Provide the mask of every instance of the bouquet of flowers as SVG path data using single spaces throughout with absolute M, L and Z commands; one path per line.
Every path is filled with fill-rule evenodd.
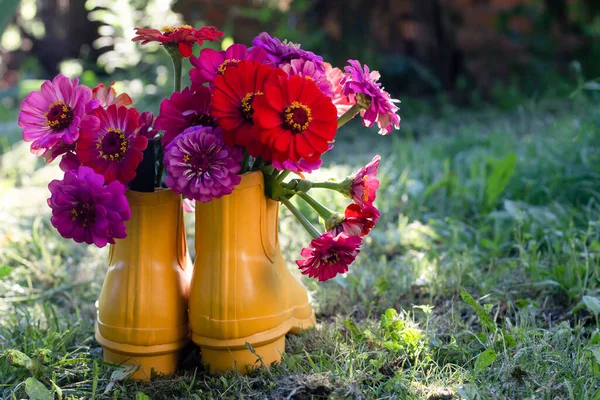
M 338 129 L 359 114 L 366 127 L 377 125 L 382 136 L 388 134 L 401 123 L 396 103 L 379 83 L 380 74 L 352 59 L 343 70 L 332 67 L 319 56 L 293 43 L 260 33 L 249 47 L 235 43 L 222 52 L 204 47 L 196 58 L 192 46 L 219 40 L 223 33 L 211 26 L 195 29 L 189 26 L 158 29 L 137 29 L 133 41 L 159 42 L 173 59 L 175 90 L 169 98 L 162 101 L 158 116 L 131 108 L 132 99 L 125 93 L 118 95 L 113 87 L 101 84 L 92 89 L 62 75 L 42 84 L 40 91 L 31 92 L 23 101 L 18 121 L 24 140 L 31 143 L 31 151 L 51 162 L 59 157 L 64 179 L 50 182 L 48 204 L 52 210 L 51 223 L 63 237 L 102 247 L 126 236 L 125 222 L 132 216 L 124 193 L 128 187 L 134 190 L 142 177 L 151 188 L 165 186 L 191 200 L 206 202 L 230 194 L 241 179 L 240 174 L 259 170 L 264 174 L 266 196 L 285 205 L 313 238 L 297 263 L 303 274 L 324 281 L 346 271 L 359 252 L 364 238 L 376 224 L 381 213 L 373 205 L 379 185 L 377 174 L 380 158 L 376 155 L 371 162 L 343 181 L 314 182 L 304 179 L 304 175 L 321 167 L 321 155 L 332 149 Z M 339 191 L 352 200 L 343 213 L 333 211 L 313 198 L 309 192 L 319 188 Z M 289 200 L 296 195 L 317 212 L 324 222 L 325 233 L 321 233 Z M 190 85 L 181 89 L 182 62 L 191 61 Z M 152 159 L 152 174 L 140 176 L 141 162 Z

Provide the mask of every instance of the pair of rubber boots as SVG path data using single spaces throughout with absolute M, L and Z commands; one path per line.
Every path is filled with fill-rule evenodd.
M 314 313 L 308 299 L 306 288 L 290 273 L 283 260 L 278 241 L 278 202 L 265 198 L 262 172 L 242 175 L 242 181 L 231 194 L 207 203 L 196 203 L 195 258 L 193 269 L 187 251 L 181 197 L 169 190 L 158 190 L 152 193 L 127 192 L 133 218 L 127 222 L 128 237 L 111 246 L 109 268 L 97 306 L 96 338 L 104 350 L 104 360 L 115 363 L 140 365 L 133 378 L 150 379 L 151 371 L 166 374 L 175 372 L 184 346 L 192 339 L 201 348 L 202 362 L 213 373 L 235 370 L 245 373 L 256 367 L 280 361 L 285 347 L 285 334 L 298 332 L 315 325 Z

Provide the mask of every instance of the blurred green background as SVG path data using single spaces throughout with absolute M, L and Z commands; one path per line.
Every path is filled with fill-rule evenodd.
M 38 87 L 40 79 L 49 79 L 60 72 L 70 76 L 79 75 L 85 84 L 94 85 L 99 82 L 121 81 L 140 106 L 155 108 L 159 100 L 170 92 L 169 59 L 154 45 L 142 46 L 131 42 L 134 27 L 157 27 L 187 23 L 195 25 L 214 25 L 225 32 L 225 40 L 219 45 L 225 47 L 234 42 L 249 44 L 255 35 L 265 30 L 281 38 L 301 43 L 303 47 L 322 55 L 333 64 L 342 68 L 348 58 L 358 59 L 382 73 L 384 86 L 396 98 L 419 97 L 473 107 L 491 103 L 504 108 L 514 107 L 525 96 L 563 96 L 569 94 L 578 80 L 588 80 L 600 76 L 600 2 L 594 0 L 232 0 L 0 0 L 0 106 L 0 121 L 14 118 L 12 111 L 27 92 Z M 409 107 L 419 107 L 419 103 L 410 102 Z

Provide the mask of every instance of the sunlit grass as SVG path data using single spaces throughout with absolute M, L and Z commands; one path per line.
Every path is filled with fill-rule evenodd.
M 57 167 L 36 163 L 24 145 L 17 145 L 2 157 L 0 180 L 0 266 L 0 294 L 0 397 L 26 397 L 25 381 L 35 377 L 50 391 L 59 386 L 64 398 L 144 398 L 141 393 L 153 398 L 424 398 L 428 399 L 547 398 L 595 399 L 600 395 L 600 334 L 595 307 L 600 295 L 600 147 L 600 120 L 595 104 L 562 102 L 560 106 L 532 104 L 509 115 L 492 110 L 478 113 L 457 113 L 438 120 L 405 116 L 401 132 L 379 138 L 375 131 L 352 129 L 341 134 L 315 179 L 342 178 L 380 153 L 383 157 L 380 174 L 382 185 L 376 204 L 383 214 L 349 273 L 322 284 L 305 279 L 318 313 L 318 328 L 297 336 L 288 336 L 283 364 L 242 377 L 232 374 L 221 377 L 207 376 L 199 363 L 199 352 L 191 346 L 177 375 L 143 383 L 118 380 L 119 367 L 102 362 L 100 347 L 93 338 L 94 302 L 100 291 L 108 252 L 62 240 L 49 223 L 45 183 L 61 173 Z M 280 227 L 281 245 L 290 267 L 309 238 L 292 217 L 282 211 Z M 342 196 L 325 191 L 315 191 L 315 197 L 340 211 L 348 202 Z M 30 358 L 29 369 L 15 361 L 15 349 Z M 461 299 L 461 289 L 466 289 L 477 301 L 470 305 Z

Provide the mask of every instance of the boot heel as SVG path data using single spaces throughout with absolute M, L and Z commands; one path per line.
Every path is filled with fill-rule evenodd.
M 263 366 L 269 367 L 271 364 L 280 362 L 285 349 L 285 335 L 274 341 L 260 346 L 253 346 L 256 355 L 249 351 L 246 347 L 237 349 L 226 348 L 212 348 L 200 346 L 202 357 L 202 363 L 206 368 L 210 368 L 210 373 L 222 373 L 227 371 L 236 370 L 243 375 L 247 374 L 252 369 Z
M 117 352 L 105 347 L 103 350 L 104 356 L 104 360 L 115 364 L 130 365 L 139 365 L 139 369 L 130 377 L 133 379 L 139 379 L 146 380 L 150 379 L 153 370 L 158 374 L 162 374 L 169 375 L 174 373 L 177 368 L 180 356 L 180 350 L 164 354 L 147 355 Z

